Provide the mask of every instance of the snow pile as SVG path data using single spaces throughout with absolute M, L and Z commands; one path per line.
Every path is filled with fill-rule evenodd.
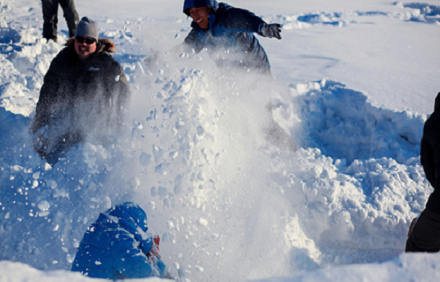
M 307 122 L 308 134 L 313 147 L 318 147 L 322 149 L 323 153 L 332 157 L 346 159 L 349 164 L 355 159 L 380 158 L 385 157 L 395 159 L 399 162 L 404 163 L 410 158 L 418 156 L 420 151 L 420 141 L 425 117 L 407 112 L 395 112 L 386 109 L 373 107 L 366 102 L 367 98 L 363 93 L 346 88 L 343 84 L 326 80 L 308 85 L 301 85 L 294 86 L 297 92 L 304 95 L 299 98 L 302 105 L 303 117 Z
M 64 159 L 52 167 L 41 160 L 33 150 L 28 130 L 44 75 L 52 59 L 63 46 L 51 42 L 41 43 L 31 8 L 28 23 L 2 20 L 0 90 L 0 142 L 3 148 L 0 157 L 0 254 L 2 277 L 9 277 L 19 269 L 22 274 L 16 281 L 60 279 L 79 281 L 89 280 L 79 275 L 57 270 L 69 270 L 79 243 L 86 229 L 102 211 L 115 204 L 130 200 L 137 202 L 147 211 L 151 231 L 161 235 L 161 256 L 175 276 L 192 281 L 226 281 L 249 280 L 292 275 L 299 272 L 314 270 L 291 278 L 300 280 L 307 276 L 313 281 L 321 279 L 342 280 L 357 274 L 372 280 L 366 273 L 372 269 L 378 278 L 390 279 L 424 273 L 434 277 L 438 270 L 431 255 L 399 255 L 403 250 L 409 223 L 422 209 L 431 190 L 418 159 L 422 129 L 426 116 L 409 112 L 398 112 L 371 104 L 366 94 L 332 80 L 287 85 L 249 74 L 219 72 L 205 53 L 189 58 L 187 54 L 159 53 L 156 61 L 147 67 L 144 57 L 151 54 L 146 37 L 157 45 L 161 38 L 172 33 L 175 41 L 187 28 L 175 28 L 179 20 L 174 18 L 158 23 L 140 20 L 103 31 L 100 35 L 114 40 L 118 47 L 115 57 L 121 64 L 131 83 L 132 97 L 130 112 L 115 143 L 108 147 L 90 142 L 73 147 Z M 265 139 L 265 130 L 270 122 L 267 104 L 272 104 L 274 118 L 300 146 L 297 152 L 282 151 Z M 346 22 L 339 13 L 313 13 L 293 17 L 285 16 L 285 28 L 288 23 L 330 24 Z M 322 270 L 337 265 L 383 261 L 394 257 L 387 263 Z M 158 36 L 154 37 L 146 26 L 153 27 Z M 113 26 L 120 23 L 106 19 Z
M 394 5 L 399 8 L 404 9 L 403 11 L 394 12 L 376 11 L 361 11 L 357 10 L 343 13 L 344 12 L 320 12 L 304 13 L 288 15 L 265 16 L 264 19 L 268 22 L 280 22 L 285 30 L 296 29 L 310 28 L 316 25 L 332 26 L 337 27 L 346 27 L 353 24 L 374 24 L 373 22 L 368 20 L 372 17 L 391 17 L 401 20 L 419 22 L 433 24 L 440 23 L 440 6 L 426 4 L 424 3 L 409 3 L 395 2 Z
M 7 281 L 22 281 L 45 282 L 50 282 L 69 281 L 73 282 L 96 281 L 109 281 L 106 279 L 93 279 L 85 277 L 79 273 L 76 272 L 56 271 L 47 272 L 39 271 L 27 265 L 20 263 L 16 263 L 5 261 L 0 262 L 0 267 L 2 270 L 0 277 L 7 279 Z M 135 279 L 129 280 L 134 282 L 139 281 L 148 281 L 150 282 L 167 281 L 162 279 L 156 278 L 151 278 L 147 279 Z
M 433 260 L 438 259 L 439 255 L 417 254 L 413 255 L 401 255 L 387 262 L 364 265 L 354 265 L 306 273 L 287 278 L 274 278 L 262 280 L 257 280 L 261 282 L 266 281 L 277 282 L 312 281 L 356 281 L 360 279 L 363 281 L 414 281 L 424 280 L 429 281 L 436 278 L 439 270 L 437 265 Z
M 432 5 L 424 3 L 407 3 L 403 4 L 400 2 L 396 2 L 395 5 L 400 6 L 405 8 L 409 8 L 414 10 L 414 12 L 412 12 L 411 17 L 407 20 L 411 21 L 428 23 L 435 24 L 435 23 L 439 24 L 440 22 L 440 6 Z

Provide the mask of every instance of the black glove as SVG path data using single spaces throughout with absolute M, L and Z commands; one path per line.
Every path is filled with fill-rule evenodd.
M 281 34 L 280 36 L 281 30 L 281 25 L 279 24 L 263 24 L 260 29 L 260 33 L 262 36 L 271 38 L 276 37 L 277 39 L 281 39 Z

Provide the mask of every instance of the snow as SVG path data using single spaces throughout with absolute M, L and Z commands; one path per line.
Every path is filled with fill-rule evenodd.
M 133 95 L 129 113 L 116 143 L 108 149 L 91 141 L 72 149 L 66 158 L 53 167 L 41 160 L 33 150 L 28 128 L 34 113 L 43 79 L 52 59 L 63 47 L 68 30 L 59 11 L 59 43 L 47 42 L 41 38 L 42 18 L 40 2 L 27 0 L 0 0 L 0 186 L 0 281 L 87 281 L 91 280 L 69 270 L 79 243 L 87 227 L 107 208 L 127 200 L 135 201 L 146 210 L 152 232 L 161 236 L 160 253 L 173 274 L 185 281 L 393 281 L 436 280 L 440 274 L 438 254 L 403 254 L 409 222 L 422 210 L 431 191 L 419 161 L 420 141 L 424 122 L 433 109 L 434 98 L 440 89 L 439 73 L 440 3 L 433 0 L 429 3 L 352 0 L 266 1 L 234 0 L 227 3 L 252 10 L 267 21 L 283 24 L 282 41 L 258 37 L 271 61 L 274 82 L 250 75 L 234 77 L 217 69 L 205 52 L 191 59 L 167 52 L 182 41 L 189 30 L 190 21 L 182 12 L 183 0 L 76 1 L 78 13 L 99 21 L 100 36 L 112 39 L 117 45 L 115 56 L 128 75 Z M 301 147 L 297 152 L 282 151 L 265 140 L 263 130 L 268 121 L 265 106 L 272 102 L 274 118 Z M 144 58 L 158 52 L 158 63 L 149 67 L 142 62 Z

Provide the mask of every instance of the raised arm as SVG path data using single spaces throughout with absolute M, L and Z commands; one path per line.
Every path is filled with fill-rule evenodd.
M 228 28 L 237 29 L 235 30 L 246 32 L 252 32 L 257 33 L 263 37 L 276 38 L 281 39 L 281 24 L 268 24 L 263 20 L 250 11 L 244 9 L 228 7 L 225 16 L 225 23 Z

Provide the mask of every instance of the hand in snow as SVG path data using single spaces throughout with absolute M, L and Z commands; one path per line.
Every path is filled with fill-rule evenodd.
M 153 239 L 153 243 L 152 247 L 150 251 L 147 255 L 148 258 L 152 259 L 154 263 L 156 263 L 155 259 L 156 257 L 161 258 L 161 257 L 159 253 L 159 249 L 160 237 L 157 235 L 155 235 Z
M 49 144 L 47 136 L 48 128 L 47 124 L 46 126 L 41 127 L 33 136 L 33 143 L 34 147 L 37 152 L 45 152 L 48 150 Z
M 281 34 L 280 36 L 281 30 L 281 25 L 279 24 L 263 24 L 260 28 L 260 34 L 265 37 L 273 38 L 274 37 L 278 39 L 281 39 Z

